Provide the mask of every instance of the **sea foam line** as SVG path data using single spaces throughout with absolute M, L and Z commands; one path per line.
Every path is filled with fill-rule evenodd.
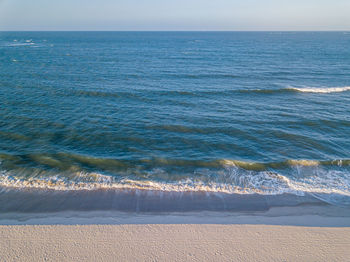
M 238 168 L 228 168 L 222 172 L 220 178 L 207 182 L 188 178 L 177 181 L 167 182 L 151 180 L 138 180 L 126 178 L 120 179 L 97 173 L 77 173 L 75 177 L 68 178 L 57 175 L 48 177 L 22 177 L 14 175 L 6 171 L 0 172 L 0 186 L 7 188 L 27 189 L 31 188 L 47 190 L 68 191 L 95 190 L 141 190 L 171 192 L 201 192 L 210 193 L 243 194 L 278 195 L 286 193 L 298 195 L 304 195 L 305 193 L 326 194 L 335 194 L 346 197 L 350 197 L 350 174 L 338 171 L 324 171 L 323 173 L 300 179 L 292 178 L 287 177 L 274 172 L 264 171 L 256 172 L 252 171 L 248 172 L 242 170 Z

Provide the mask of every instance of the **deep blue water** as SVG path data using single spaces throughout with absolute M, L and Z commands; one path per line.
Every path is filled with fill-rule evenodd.
M 65 192 L 81 190 L 148 190 L 154 192 L 207 192 L 229 194 L 281 195 L 286 193 L 302 197 L 306 195 L 331 204 L 348 205 L 350 199 L 350 32 L 109 32 L 0 32 L 0 184 L 2 188 L 22 190 L 37 189 Z

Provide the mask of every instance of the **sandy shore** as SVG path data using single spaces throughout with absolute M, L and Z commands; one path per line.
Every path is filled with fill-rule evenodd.
M 160 214 L 156 213 L 91 212 L 26 213 L 0 214 L 0 261 L 138 261 L 350 261 L 350 209 L 330 206 L 301 206 L 292 208 L 288 207 L 273 208 L 266 212 L 243 213 L 227 212 L 167 213 Z
M 143 225 L 56 225 L 0 226 L 0 261 L 7 261 L 349 261 L 350 255 L 350 228 L 324 227 L 277 226 L 265 225 L 222 225 L 204 224 L 172 225 L 147 224 Z

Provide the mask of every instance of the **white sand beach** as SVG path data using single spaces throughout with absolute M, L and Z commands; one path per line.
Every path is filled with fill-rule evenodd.
M 1 261 L 348 261 L 350 254 L 350 228 L 308 227 L 257 225 L 179 225 L 150 224 L 146 225 L 82 225 L 0 226 L 0 253 Z
M 22 215 L 22 219 L 13 220 L 1 218 L 0 235 L 0 261 L 183 261 L 349 261 L 350 255 L 350 220 L 345 209 L 339 216 L 323 215 L 316 215 L 320 208 L 310 209 L 308 213 L 316 214 L 302 214 L 303 208 L 298 211 L 300 215 L 292 215 L 299 209 L 281 208 L 259 215 L 243 214 L 239 215 L 211 213 L 204 212 L 196 214 L 141 215 L 135 214 L 102 213 L 94 212 L 82 214 L 68 212 L 59 214 L 41 215 Z

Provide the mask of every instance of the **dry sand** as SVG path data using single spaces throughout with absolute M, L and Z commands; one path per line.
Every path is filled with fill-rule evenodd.
M 0 261 L 350 261 L 350 228 L 253 225 L 178 224 L 174 225 L 158 224 L 149 224 L 137 225 L 54 225 L 0 226 Z
M 291 208 L 277 208 L 271 209 L 267 212 L 247 213 L 214 212 L 151 214 L 111 212 L 66 212 L 39 214 L 0 214 L 0 257 L 0 261 L 136 261 L 350 261 L 350 209 L 326 206 L 306 206 Z

